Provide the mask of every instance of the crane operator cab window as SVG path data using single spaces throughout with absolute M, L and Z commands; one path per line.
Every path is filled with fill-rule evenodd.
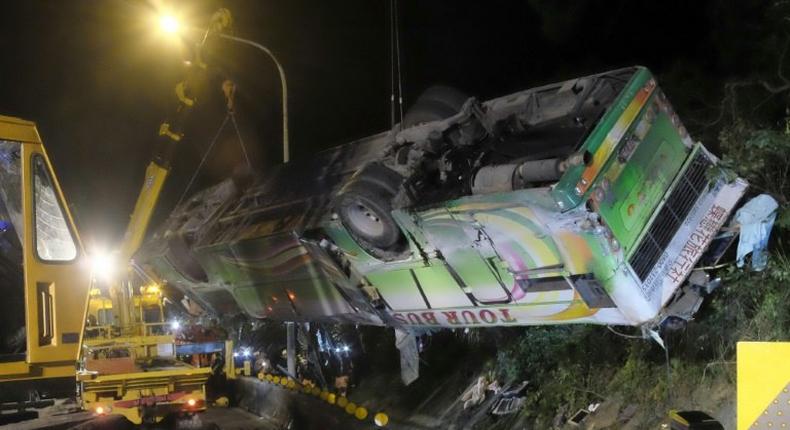
M 26 347 L 24 282 L 23 259 L 23 224 L 21 158 L 21 146 L 18 142 L 0 141 L 0 293 L 3 297 L 0 301 L 0 361 L 18 360 L 20 355 L 24 356 Z
M 36 154 L 33 158 L 34 211 L 35 223 L 36 254 L 41 260 L 49 262 L 64 262 L 74 260 L 77 256 L 77 247 L 68 225 L 64 212 L 60 205 L 55 189 L 45 162 L 42 156 Z

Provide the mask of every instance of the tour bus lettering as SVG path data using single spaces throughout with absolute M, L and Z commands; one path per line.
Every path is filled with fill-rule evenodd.
M 392 313 L 393 318 L 402 324 L 417 325 L 477 325 L 482 323 L 487 324 L 510 324 L 519 322 L 512 316 L 509 309 L 505 308 L 501 309 L 485 309 L 478 311 L 468 310 L 460 311 L 441 311 L 441 315 L 445 321 L 440 322 L 437 313 L 433 311 L 421 312 L 423 313 L 410 312 L 406 314 L 398 313 Z
M 481 320 L 486 323 L 491 324 L 496 323 L 497 321 L 497 317 L 492 311 L 485 309 L 480 311 L 479 315 Z
M 504 308 L 506 309 L 499 309 L 501 314 L 502 314 L 502 322 L 507 323 L 514 323 L 518 321 L 510 315 L 509 310 L 509 309 Z
M 449 324 L 456 325 L 460 324 L 457 313 L 456 311 L 446 311 L 442 312 L 447 320 L 448 325 Z
M 465 323 L 468 324 L 479 324 L 479 323 L 475 314 L 471 311 L 462 311 L 461 315 L 463 318 Z
M 435 312 L 423 312 L 422 314 L 422 318 L 424 319 L 426 324 L 436 325 L 440 325 L 439 324 L 434 313 Z

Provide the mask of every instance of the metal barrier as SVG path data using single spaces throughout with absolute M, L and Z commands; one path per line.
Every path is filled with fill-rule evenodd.
M 315 397 L 327 403 L 338 407 L 350 415 L 361 421 L 371 418 L 374 425 L 381 428 L 386 427 L 389 422 L 389 415 L 382 411 L 377 412 L 371 417 L 367 408 L 356 404 L 346 397 L 332 391 L 320 389 L 313 381 L 307 380 L 299 382 L 289 377 L 279 376 L 262 372 L 257 375 L 259 380 L 300 394 Z

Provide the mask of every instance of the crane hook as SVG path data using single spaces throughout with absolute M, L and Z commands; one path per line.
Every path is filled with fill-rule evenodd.
M 233 112 L 234 108 L 234 98 L 236 87 L 235 83 L 230 80 L 225 80 L 222 84 L 222 90 L 226 98 L 227 108 L 229 112 Z

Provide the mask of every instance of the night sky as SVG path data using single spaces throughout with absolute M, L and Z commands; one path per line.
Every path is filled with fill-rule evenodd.
M 748 73 L 755 60 L 751 34 L 760 31 L 764 15 L 763 1 L 477 1 L 399 0 L 403 89 L 407 102 L 433 83 L 450 84 L 483 99 L 557 80 L 634 64 L 647 65 L 662 78 L 669 97 L 688 107 L 717 96 L 723 80 Z M 153 149 L 154 135 L 173 101 L 173 85 L 182 78 L 178 46 L 158 36 L 150 25 L 155 2 L 122 0 L 4 1 L 0 22 L 2 62 L 0 86 L 0 113 L 36 121 L 87 246 L 113 244 L 123 231 Z M 261 42 L 275 52 L 285 67 L 289 82 L 292 159 L 308 157 L 317 151 L 389 128 L 390 55 L 389 0 L 226 0 L 195 0 L 168 3 L 200 27 L 217 7 L 227 7 L 235 16 L 235 34 Z M 281 144 L 279 79 L 272 63 L 255 50 L 228 44 L 222 51 L 217 65 L 238 83 L 238 118 L 243 138 L 257 168 L 263 169 L 279 161 Z M 197 111 L 181 145 L 157 213 L 160 221 L 180 196 L 224 114 L 218 85 Z M 221 138 L 200 178 L 199 187 L 221 180 L 243 161 L 237 139 L 230 132 Z

